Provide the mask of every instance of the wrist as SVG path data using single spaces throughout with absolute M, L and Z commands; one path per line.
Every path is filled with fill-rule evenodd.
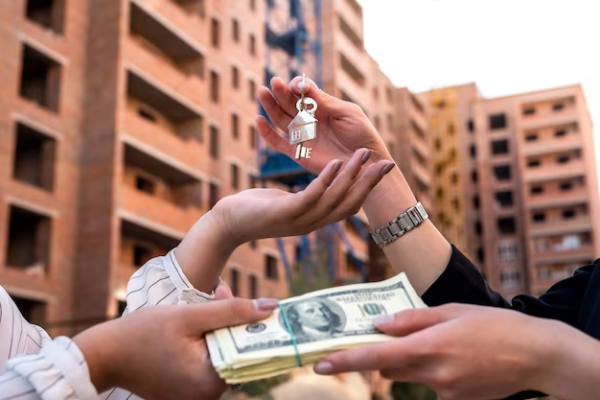
M 600 352 L 600 342 L 578 330 L 561 322 L 553 321 L 548 321 L 546 347 L 547 356 L 544 361 L 540 361 L 540 368 L 541 372 L 536 379 L 534 388 L 554 397 L 563 398 L 594 398 L 597 393 L 597 379 L 600 374 L 600 360 L 598 356 Z
M 76 336 L 72 339 L 83 355 L 86 361 L 88 368 L 91 382 L 99 393 L 122 384 L 119 380 L 121 374 L 114 369 L 121 363 L 116 362 L 113 356 L 114 348 L 119 342 L 118 338 L 114 337 L 113 326 L 116 322 L 109 322 L 94 327 L 84 331 Z
M 220 274 L 226 263 L 234 251 L 242 242 L 230 234 L 221 215 L 213 209 L 200 218 L 175 250 L 175 256 L 184 274 L 195 288 L 206 293 L 212 292 L 218 283 Z
M 370 193 L 363 206 L 366 215 L 372 228 L 375 229 L 387 223 L 416 204 L 417 200 L 399 168 L 395 167 L 389 174 L 385 176 L 377 186 Z

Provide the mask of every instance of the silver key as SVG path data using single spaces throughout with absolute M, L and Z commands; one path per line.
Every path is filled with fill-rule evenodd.
M 310 158 L 311 156 L 312 148 L 304 147 L 303 143 L 312 140 L 316 138 L 316 130 L 317 120 L 314 115 L 317 108 L 317 104 L 315 100 L 304 96 L 304 85 L 303 85 L 302 94 L 296 105 L 298 113 L 294 119 L 290 123 L 288 127 L 289 131 L 290 143 L 292 145 L 296 145 L 295 159 L 306 158 Z M 305 75 L 303 75 L 303 83 L 305 82 Z

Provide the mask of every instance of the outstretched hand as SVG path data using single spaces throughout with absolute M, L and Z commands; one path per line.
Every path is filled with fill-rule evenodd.
M 315 173 L 320 173 L 331 159 L 348 160 L 354 152 L 362 148 L 374 150 L 373 161 L 392 159 L 387 150 L 383 141 L 363 111 L 358 105 L 338 99 L 320 90 L 313 81 L 307 79 L 305 83 L 305 96 L 312 98 L 316 101 L 318 106 L 315 117 L 318 121 L 317 126 L 317 136 L 315 140 L 310 142 L 314 149 L 310 159 L 302 159 L 297 161 L 304 167 Z M 258 93 L 260 101 L 276 128 L 287 133 L 289 124 L 298 112 L 296 108 L 296 103 L 301 94 L 302 78 L 296 77 L 287 85 L 279 78 L 273 78 L 271 82 L 272 92 L 266 87 L 262 87 Z M 292 157 L 295 147 L 290 145 L 288 140 L 280 136 L 264 117 L 258 116 L 256 120 L 257 127 L 261 135 L 269 145 L 278 151 Z
M 274 237 L 281 237 L 303 235 L 327 225 L 341 220 L 357 213 L 368 195 L 385 174 L 389 173 L 396 164 L 382 160 L 363 168 L 372 154 L 372 150 L 362 149 L 355 152 L 343 168 L 343 160 L 334 160 L 329 162 L 318 177 L 310 183 L 306 189 L 295 194 L 275 189 L 250 189 L 222 199 L 216 205 L 213 210 L 216 217 L 222 221 L 222 225 L 228 230 L 230 239 L 242 243 L 252 240 Z
M 553 358 L 555 352 L 547 350 L 557 346 L 556 334 L 568 336 L 565 330 L 574 330 L 559 322 L 530 317 L 515 311 L 476 306 L 451 304 L 444 306 L 406 311 L 375 321 L 376 327 L 384 333 L 400 337 L 392 341 L 337 353 L 327 357 L 314 368 L 318 373 L 329 374 L 353 371 L 380 370 L 384 377 L 398 381 L 426 383 L 445 400 L 459 399 L 468 400 L 504 398 L 524 390 L 544 390 L 542 382 L 552 376 L 550 369 L 557 364 Z
M 277 306 L 277 299 L 244 300 L 231 298 L 231 292 L 225 284 L 216 289 L 218 300 L 207 303 L 182 306 L 163 306 L 144 308 L 119 319 L 96 326 L 76 336 L 74 340 L 83 353 L 88 363 L 91 379 L 99 392 L 118 386 L 146 399 L 171 399 L 176 400 L 196 399 L 217 400 L 228 387 L 212 366 L 204 334 L 223 327 L 254 322 L 267 318 Z

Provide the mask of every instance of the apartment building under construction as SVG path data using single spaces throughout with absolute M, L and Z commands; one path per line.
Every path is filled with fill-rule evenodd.
M 308 11 L 317 1 L 296 1 L 126 0 L 110 1 L 20 0 L 0 3 L 0 44 L 3 49 L 0 106 L 0 280 L 28 319 L 65 334 L 118 315 L 123 308 L 127 279 L 148 259 L 174 248 L 194 222 L 223 197 L 261 184 L 260 143 L 253 122 L 259 108 L 256 99 L 257 88 L 267 81 L 269 70 L 287 80 L 284 71 L 321 73 L 325 91 L 360 104 L 373 121 L 399 162 L 417 162 L 415 183 L 425 203 L 432 196 L 427 149 L 428 133 L 422 105 L 406 90 L 397 90 L 363 48 L 362 8 L 353 0 L 323 0 L 316 14 L 305 13 L 308 30 L 320 30 L 323 58 L 304 59 L 302 65 L 286 65 L 285 56 L 271 45 L 265 31 L 266 20 L 286 31 L 292 24 L 285 19 L 297 12 L 296 4 Z M 282 247 L 273 239 L 245 244 L 234 253 L 223 275 L 241 297 L 286 297 L 288 289 L 284 259 L 291 263 L 298 257 L 297 240 L 291 239 Z M 357 261 L 371 266 L 370 280 L 390 274 L 383 256 L 368 240 L 365 217 L 358 216 L 363 225 L 347 222 L 342 225 L 344 235 L 335 237 L 336 274 L 345 280 L 359 277 Z M 414 150 L 405 158 L 406 138 L 415 138 Z
M 591 263 L 600 253 L 599 196 L 591 119 L 582 88 L 578 85 L 488 99 L 481 96 L 475 84 L 436 89 L 419 95 L 427 104 L 432 141 L 431 151 L 434 164 L 435 204 L 437 225 L 448 239 L 466 252 L 481 269 L 492 286 L 507 296 L 527 292 L 538 295 L 546 291 L 552 284 L 569 276 L 579 267 Z

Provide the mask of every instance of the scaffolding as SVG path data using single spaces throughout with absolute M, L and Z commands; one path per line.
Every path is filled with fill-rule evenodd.
M 312 78 L 319 87 L 323 86 L 322 13 L 321 0 L 267 0 L 266 29 L 266 55 L 265 82 L 268 87 L 274 75 L 292 78 L 304 74 Z M 358 268 L 362 282 L 368 279 L 367 271 L 363 262 L 356 254 L 344 228 L 338 222 L 320 229 L 312 238 L 318 243 L 311 243 L 311 235 L 301 236 L 296 252 L 296 262 L 301 263 L 317 251 L 319 245 L 325 244 L 327 270 L 331 281 L 336 281 L 338 260 L 335 245 L 338 238 L 345 244 L 349 260 Z M 264 186 L 268 180 L 284 186 L 290 190 L 302 190 L 316 177 L 290 158 L 266 146 L 261 142 L 258 153 L 259 157 L 260 178 Z M 288 257 L 283 239 L 278 238 L 277 243 L 281 259 L 285 269 L 288 282 L 292 285 L 292 265 Z M 354 216 L 349 219 L 363 239 L 367 241 L 369 236 L 361 220 Z M 268 115 L 260 105 L 259 112 L 270 122 Z M 311 272 L 302 270 L 303 274 L 307 275 Z

